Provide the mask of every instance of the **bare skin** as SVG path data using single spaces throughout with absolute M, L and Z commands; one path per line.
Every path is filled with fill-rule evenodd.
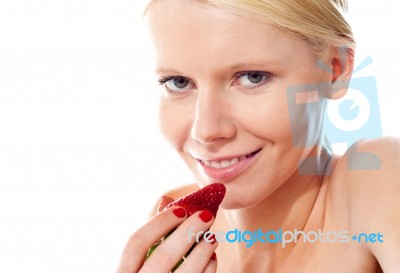
M 374 233 L 379 232 L 383 234 L 384 242 L 379 244 L 361 242 L 337 243 L 327 243 L 317 242 L 312 244 L 299 242 L 283 249 L 278 245 L 272 250 L 268 250 L 263 243 L 250 248 L 226 243 L 220 243 L 216 252 L 218 256 L 218 272 L 388 272 L 397 272 L 399 266 L 397 260 L 399 244 L 395 229 L 399 215 L 399 203 L 397 199 L 399 179 L 394 175 L 399 173 L 400 159 L 398 155 L 400 150 L 399 139 L 385 138 L 379 140 L 358 142 L 359 152 L 373 152 L 382 159 L 381 169 L 373 171 L 356 171 L 348 169 L 348 160 L 347 155 L 333 158 L 334 171 L 331 176 L 326 176 L 305 189 L 302 195 L 311 197 L 304 199 L 313 203 L 308 211 L 297 215 L 301 219 L 306 219 L 302 231 L 315 231 L 320 229 L 325 232 L 337 230 L 348 230 L 349 234 Z M 238 227 L 229 223 L 230 212 L 222 209 L 214 222 L 212 230 L 229 230 Z M 194 191 L 199 187 L 195 183 L 166 193 L 175 199 Z M 297 196 L 293 199 L 287 200 L 287 204 L 296 204 L 301 197 Z M 274 222 L 276 219 L 266 218 L 267 222 Z
M 357 152 L 372 152 L 380 158 L 382 164 L 378 170 L 360 171 L 349 169 L 349 156 L 337 157 L 328 153 L 320 138 L 322 112 L 326 99 L 335 99 L 344 95 L 346 88 L 342 83 L 350 79 L 353 65 L 352 58 L 341 59 L 337 48 L 332 47 L 324 62 L 330 67 L 331 73 L 322 71 L 315 65 L 316 59 L 307 42 L 269 24 L 263 23 L 219 9 L 185 0 L 160 0 L 151 5 L 147 15 L 154 43 L 158 75 L 162 82 L 162 94 L 160 104 L 160 124 L 163 135 L 177 151 L 192 171 L 198 183 L 166 193 L 169 197 L 176 199 L 200 187 L 216 182 L 225 183 L 227 193 L 216 219 L 203 224 L 195 214 L 187 219 L 174 216 L 170 209 L 155 216 L 132 236 L 127 246 L 118 272 L 167 272 L 191 246 L 183 241 L 187 238 L 187 228 L 194 225 L 205 230 L 210 227 L 212 231 L 247 230 L 319 231 L 324 232 L 346 230 L 350 235 L 364 233 L 380 233 L 384 235 L 384 243 L 360 243 L 352 241 L 345 243 L 305 243 L 300 240 L 283 247 L 279 244 L 257 243 L 248 249 L 243 244 L 222 242 L 215 244 L 200 243 L 177 272 L 364 272 L 388 272 L 400 272 L 400 237 L 396 235 L 400 227 L 400 206 L 398 200 L 400 193 L 400 145 L 397 139 L 384 139 L 357 143 Z M 325 83 L 326 88 L 317 102 L 299 108 L 295 116 L 297 120 L 289 120 L 286 88 L 311 83 Z M 245 156 L 249 156 L 248 164 L 233 175 L 214 175 L 206 172 L 211 168 L 204 165 Z M 179 225 L 172 238 L 168 238 L 143 266 L 143 257 L 149 247 L 169 230 Z M 323 171 L 319 174 L 302 175 L 299 171 L 299 163 L 312 156 L 316 159 L 309 168 Z M 295 136 L 303 145 L 292 146 Z M 215 249 L 218 260 L 209 259 Z M 172 200 L 163 199 L 161 207 Z M 314 99 L 311 94 L 305 100 L 310 102 Z M 352 157 L 356 164 L 360 157 Z

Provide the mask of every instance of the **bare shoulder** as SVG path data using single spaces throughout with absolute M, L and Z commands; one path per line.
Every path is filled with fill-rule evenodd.
M 163 195 L 173 199 L 175 200 L 180 198 L 195 191 L 199 189 L 199 187 L 197 184 L 193 183 L 185 185 L 169 190 L 163 194 Z M 159 200 L 157 200 L 150 212 L 149 215 L 150 218 L 157 214 L 158 212 Z
M 342 201 L 347 203 L 352 215 L 365 215 L 384 208 L 386 212 L 389 208 L 385 208 L 390 204 L 400 204 L 400 138 L 387 138 L 360 141 L 351 146 L 347 152 L 339 159 L 333 172 L 332 187 L 336 190 L 341 192 L 343 199 Z M 364 223 L 369 226 L 371 223 Z M 367 222 L 368 217 L 363 222 Z
M 375 256 L 385 272 L 400 272 L 400 237 L 397 232 L 400 228 L 400 138 L 385 137 L 378 139 L 360 141 L 351 146 L 343 157 L 339 159 L 333 172 L 332 181 L 336 200 L 340 199 L 347 218 L 349 229 L 356 234 L 366 234 L 362 241 L 363 246 L 371 255 Z
M 370 191 L 375 194 L 382 191 L 386 191 L 391 187 L 397 188 L 400 193 L 400 138 L 386 137 L 384 138 L 359 141 L 352 145 L 346 153 L 339 159 L 333 174 L 334 176 L 342 178 L 341 181 L 345 181 L 342 186 L 344 186 L 353 199 L 356 196 Z M 395 194 L 388 191 L 387 194 Z

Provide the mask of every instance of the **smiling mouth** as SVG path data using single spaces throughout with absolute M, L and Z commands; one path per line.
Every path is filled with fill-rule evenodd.
M 200 162 L 209 167 L 215 168 L 218 169 L 226 168 L 234 165 L 246 159 L 250 158 L 254 156 L 260 151 L 262 150 L 261 148 L 259 149 L 246 155 L 241 156 L 230 159 L 226 159 L 218 161 L 216 160 L 208 160 L 196 159 Z

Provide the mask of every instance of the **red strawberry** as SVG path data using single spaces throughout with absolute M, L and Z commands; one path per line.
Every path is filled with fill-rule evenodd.
M 167 205 L 164 209 L 176 206 L 180 206 L 186 209 L 188 217 L 198 211 L 207 210 L 211 212 L 215 217 L 217 213 L 219 206 L 223 199 L 226 193 L 226 189 L 224 185 L 219 183 L 214 183 L 198 190 L 175 201 Z M 155 244 L 148 250 L 145 260 L 149 258 L 154 250 L 171 234 L 175 229 L 164 236 L 160 241 Z M 194 245 L 185 255 L 174 267 L 170 272 L 174 272 L 184 261 L 191 251 L 195 245 Z
M 193 214 L 198 211 L 207 210 L 211 212 L 215 217 L 217 213 L 219 206 L 223 199 L 226 193 L 226 189 L 224 185 L 220 183 L 214 183 L 198 190 L 175 201 L 167 205 L 165 208 L 169 208 L 175 206 L 180 206 L 186 209 L 188 216 Z

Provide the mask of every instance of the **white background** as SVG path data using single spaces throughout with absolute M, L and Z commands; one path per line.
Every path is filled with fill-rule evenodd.
M 190 173 L 160 137 L 157 130 L 157 92 L 150 83 L 151 60 L 142 27 L 142 3 L 135 0 L 24 0 L 0 0 L 0 272 L 36 272 L 40 273 L 69 272 L 113 272 L 117 265 L 121 251 L 129 235 L 145 220 L 150 208 L 166 189 L 192 181 Z M 400 75 L 398 34 L 400 2 L 393 0 L 374 1 L 350 0 L 349 18 L 359 43 L 356 64 L 370 54 L 374 63 L 360 72 L 355 76 L 374 75 L 377 80 L 384 135 L 400 135 L 399 79 Z

